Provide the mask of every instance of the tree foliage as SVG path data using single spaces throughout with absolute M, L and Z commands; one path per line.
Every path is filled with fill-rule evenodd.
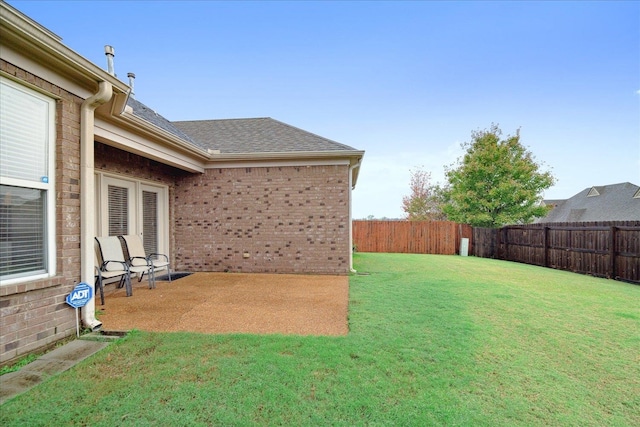
M 407 216 L 408 220 L 416 221 L 435 220 L 444 220 L 446 217 L 441 208 L 443 195 L 443 189 L 438 185 L 431 184 L 431 173 L 418 168 L 410 171 L 411 175 L 410 185 L 411 191 L 411 195 L 403 197 L 402 207 Z
M 446 173 L 449 183 L 446 202 L 443 209 L 450 220 L 470 224 L 474 226 L 495 228 L 508 224 L 529 223 L 536 217 L 543 217 L 547 212 L 547 207 L 541 206 L 542 192 L 554 184 L 555 179 L 550 172 L 541 172 L 541 165 L 536 162 L 533 156 L 520 142 L 520 133 L 501 139 L 502 132 L 494 123 L 489 130 L 472 132 L 472 141 L 462 145 L 466 152 L 453 167 L 447 169 Z

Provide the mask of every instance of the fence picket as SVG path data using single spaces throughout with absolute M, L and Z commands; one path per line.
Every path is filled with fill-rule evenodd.
M 469 239 L 470 251 L 472 247 L 472 226 L 446 221 L 374 221 L 355 220 L 353 224 L 353 242 L 358 251 L 365 252 L 408 253 L 439 254 L 453 255 L 459 252 L 460 241 L 463 237 Z
M 508 226 L 498 230 L 492 229 L 474 228 L 475 256 L 502 259 L 549 267 L 602 277 L 606 277 L 640 284 L 640 221 L 623 221 L 618 222 L 555 223 Z

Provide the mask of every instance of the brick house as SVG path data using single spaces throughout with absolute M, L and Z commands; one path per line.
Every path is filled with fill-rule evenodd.
M 75 333 L 75 313 L 65 302 L 66 295 L 81 281 L 94 285 L 95 235 L 140 234 L 147 249 L 170 254 L 174 270 L 333 274 L 348 274 L 351 268 L 351 196 L 364 152 L 269 118 L 170 122 L 134 98 L 131 81 L 126 84 L 65 46 L 60 38 L 8 5 L 0 1 L 0 126 L 0 364 Z M 94 299 L 81 310 L 84 325 L 97 330 Z

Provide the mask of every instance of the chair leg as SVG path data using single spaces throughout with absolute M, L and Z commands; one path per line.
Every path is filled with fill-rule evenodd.
M 156 288 L 155 281 L 155 268 L 153 267 L 152 266 L 149 270 L 149 287 L 150 289 L 154 289 Z
M 167 273 L 169 280 L 170 283 L 171 281 L 171 272 L 170 265 L 171 264 L 167 265 Z
M 132 287 L 130 275 L 126 275 L 125 278 L 125 283 L 126 293 L 127 297 L 132 296 Z
M 97 284 L 99 287 L 101 299 L 101 305 L 105 306 L 104 305 L 104 296 L 103 285 L 102 281 L 100 277 L 97 277 L 95 282 L 94 285 L 94 290 Z

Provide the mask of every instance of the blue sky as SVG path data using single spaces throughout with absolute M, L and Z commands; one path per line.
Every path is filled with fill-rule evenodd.
M 470 140 L 471 132 L 498 124 L 506 136 L 520 129 L 522 142 L 559 182 L 544 193 L 545 198 L 567 198 L 588 187 L 628 181 L 640 186 L 640 2 L 473 2 L 188 2 L 8 1 L 12 5 L 63 38 L 64 44 L 100 66 L 106 66 L 103 47 L 108 44 L 115 48 L 115 72 L 124 82 L 128 71 L 136 73 L 135 97 L 170 120 L 271 117 L 366 152 L 353 200 L 353 217 L 402 218 L 401 198 L 409 193 L 410 169 L 422 167 L 432 173 L 433 182 L 444 182 L 444 169 L 461 155 L 460 143 Z

